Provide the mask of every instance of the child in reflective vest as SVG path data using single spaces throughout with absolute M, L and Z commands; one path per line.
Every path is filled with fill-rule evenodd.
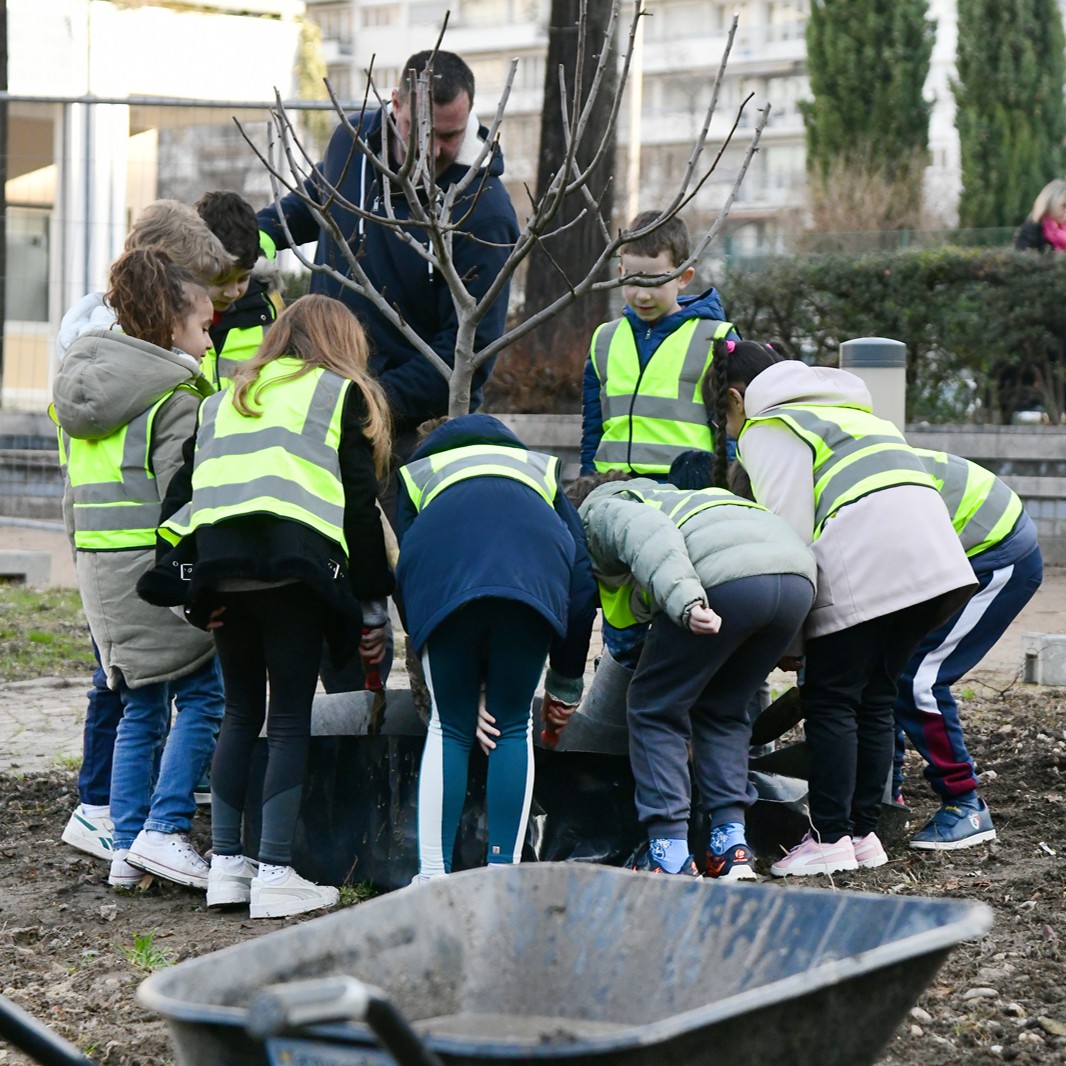
M 304 879 L 292 866 L 293 839 L 299 814 L 310 739 L 311 712 L 324 638 L 339 661 L 358 653 L 376 663 L 384 652 L 385 598 L 394 588 L 376 502 L 377 482 L 387 469 L 390 442 L 389 417 L 382 390 L 368 372 L 367 340 L 358 321 L 341 302 L 318 295 L 299 298 L 278 317 L 255 356 L 238 367 L 231 386 L 203 407 L 194 443 L 165 503 L 161 538 L 175 546 L 138 587 L 151 602 L 183 603 L 188 620 L 213 632 L 225 681 L 227 708 L 211 772 L 213 859 L 207 886 L 208 906 L 250 904 L 251 918 L 283 917 L 336 904 L 339 890 Z M 254 749 L 265 721 L 268 753 L 263 787 L 258 862 L 244 854 L 241 832 Z
M 55 380 L 54 407 L 66 450 L 64 513 L 72 537 L 83 604 L 108 682 L 122 697 L 122 715 L 115 735 L 110 783 L 110 812 L 114 825 L 109 883 L 120 888 L 134 887 L 147 872 L 192 887 L 206 887 L 208 866 L 187 838 L 195 805 L 193 790 L 212 753 L 223 708 L 221 680 L 212 642 L 166 611 L 141 602 L 134 593 L 137 580 L 152 564 L 162 497 L 181 464 L 182 446 L 193 430 L 201 397 L 213 391 L 199 373 L 200 360 L 210 342 L 211 305 L 206 288 L 158 248 L 128 250 L 112 267 L 106 300 L 121 329 L 88 329 L 70 344 Z M 177 719 L 170 725 L 172 699 L 178 707 Z
M 700 804 L 710 823 L 704 868 L 708 877 L 750 881 L 757 878 L 745 831 L 746 812 L 757 796 L 747 774 L 750 739 L 749 700 L 795 638 L 813 599 L 815 567 L 810 551 L 787 524 L 762 507 L 720 489 L 688 491 L 640 478 L 606 483 L 592 489 L 580 507 L 605 618 L 625 625 L 631 619 L 652 622 L 627 695 L 627 716 L 637 812 L 648 838 L 629 861 L 630 869 L 695 876 L 700 873 L 688 844 L 691 795 L 689 748 Z
M 558 480 L 559 459 L 529 450 L 499 420 L 486 415 L 474 414 L 446 421 L 430 432 L 401 471 L 396 523 L 400 552 L 397 574 L 402 610 L 411 645 L 420 655 L 431 702 L 430 719 L 419 779 L 419 881 L 452 872 L 454 844 L 467 790 L 467 765 L 476 739 L 488 750 L 486 798 L 489 866 L 520 862 L 533 788 L 531 705 L 546 662 L 545 699 L 549 724 L 558 724 L 581 698 L 585 663 L 595 611 L 595 589 L 580 523 Z M 479 728 L 479 706 L 484 689 L 485 716 Z
M 903 672 L 894 711 L 898 730 L 892 794 L 901 800 L 905 733 L 924 760 L 926 779 L 941 801 L 940 808 L 909 842 L 917 850 L 954 850 L 996 839 L 989 807 L 978 794 L 976 768 L 968 751 L 951 685 L 978 664 L 1038 589 L 1043 577 L 1043 561 L 1034 524 L 1016 493 L 991 472 L 966 459 L 946 453 L 917 449 L 940 491 L 978 583 L 978 590 L 962 609 L 922 639 Z
M 813 551 L 818 564 L 817 594 L 805 627 L 805 668 L 801 691 L 811 763 L 809 778 L 810 834 L 770 868 L 774 876 L 799 876 L 881 865 L 888 860 L 875 831 L 892 760 L 897 679 L 922 636 L 956 611 L 974 590 L 974 577 L 932 479 L 919 458 L 892 424 L 872 416 L 870 395 L 860 378 L 838 369 L 806 366 L 756 342 L 719 342 L 704 391 L 713 419 L 738 439 L 738 457 L 750 477 L 754 498 L 788 521 Z M 718 477 L 725 477 L 724 448 L 719 449 Z

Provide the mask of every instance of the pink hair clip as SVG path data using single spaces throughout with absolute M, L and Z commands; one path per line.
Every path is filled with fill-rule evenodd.
M 735 351 L 736 344 L 733 340 L 726 340 L 725 344 L 727 353 L 731 354 Z

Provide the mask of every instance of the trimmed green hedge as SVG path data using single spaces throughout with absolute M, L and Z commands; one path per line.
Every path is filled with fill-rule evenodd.
M 1060 422 L 1063 412 L 1063 343 L 1066 338 L 1066 256 L 998 250 L 943 247 L 935 249 L 863 255 L 829 254 L 765 259 L 733 266 L 719 285 L 727 311 L 746 337 L 768 341 L 810 362 L 835 365 L 841 341 L 864 336 L 881 336 L 903 341 L 908 349 L 908 420 L 939 422 L 1008 422 L 1015 411 L 1042 407 L 1051 421 Z

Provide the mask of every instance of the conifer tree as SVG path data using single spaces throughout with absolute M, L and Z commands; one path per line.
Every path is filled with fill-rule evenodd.
M 862 4 L 847 0 L 812 0 L 807 27 L 807 59 L 812 98 L 803 107 L 807 138 L 807 164 L 813 195 L 839 207 L 842 192 L 861 195 L 863 186 L 872 183 L 890 191 L 879 211 L 884 217 L 868 219 L 871 227 L 892 228 L 907 224 L 920 203 L 922 174 L 927 161 L 929 105 L 923 95 L 934 37 L 934 27 L 927 19 L 927 0 L 868 0 Z
M 992 0 L 958 0 L 957 82 L 953 85 L 957 107 L 956 123 L 960 138 L 962 176 L 959 221 L 963 227 L 1016 226 L 1030 210 L 1035 196 L 1048 181 L 1063 176 L 1066 111 L 1063 100 L 1064 64 L 1064 31 L 1057 0 L 1017 0 L 1009 5 Z

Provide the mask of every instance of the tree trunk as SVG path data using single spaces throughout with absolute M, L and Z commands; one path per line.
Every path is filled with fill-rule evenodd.
M 560 108 L 559 67 L 564 69 L 570 115 L 578 111 L 587 96 L 611 13 L 611 0 L 588 0 L 581 99 L 574 98 L 579 42 L 578 24 L 581 8 L 580 0 L 552 0 L 536 194 L 538 201 L 565 158 L 566 146 Z M 599 202 L 599 219 L 590 211 L 569 229 L 564 229 L 587 205 L 578 192 L 567 197 L 545 244 L 550 256 L 539 248 L 530 258 L 525 289 L 525 313 L 527 317 L 546 306 L 572 283 L 585 277 L 604 245 L 601 220 L 610 228 L 613 214 L 613 177 L 615 160 L 615 133 L 611 127 L 609 148 L 588 185 L 592 194 Z M 565 357 L 569 351 L 586 350 L 591 333 L 597 324 L 612 316 L 609 309 L 613 293 L 596 293 L 576 301 L 534 332 L 525 352 L 545 356 L 548 360 Z M 609 127 L 609 115 L 618 86 L 616 57 L 611 62 L 583 143 L 577 148 L 579 165 L 592 160 L 601 132 Z

